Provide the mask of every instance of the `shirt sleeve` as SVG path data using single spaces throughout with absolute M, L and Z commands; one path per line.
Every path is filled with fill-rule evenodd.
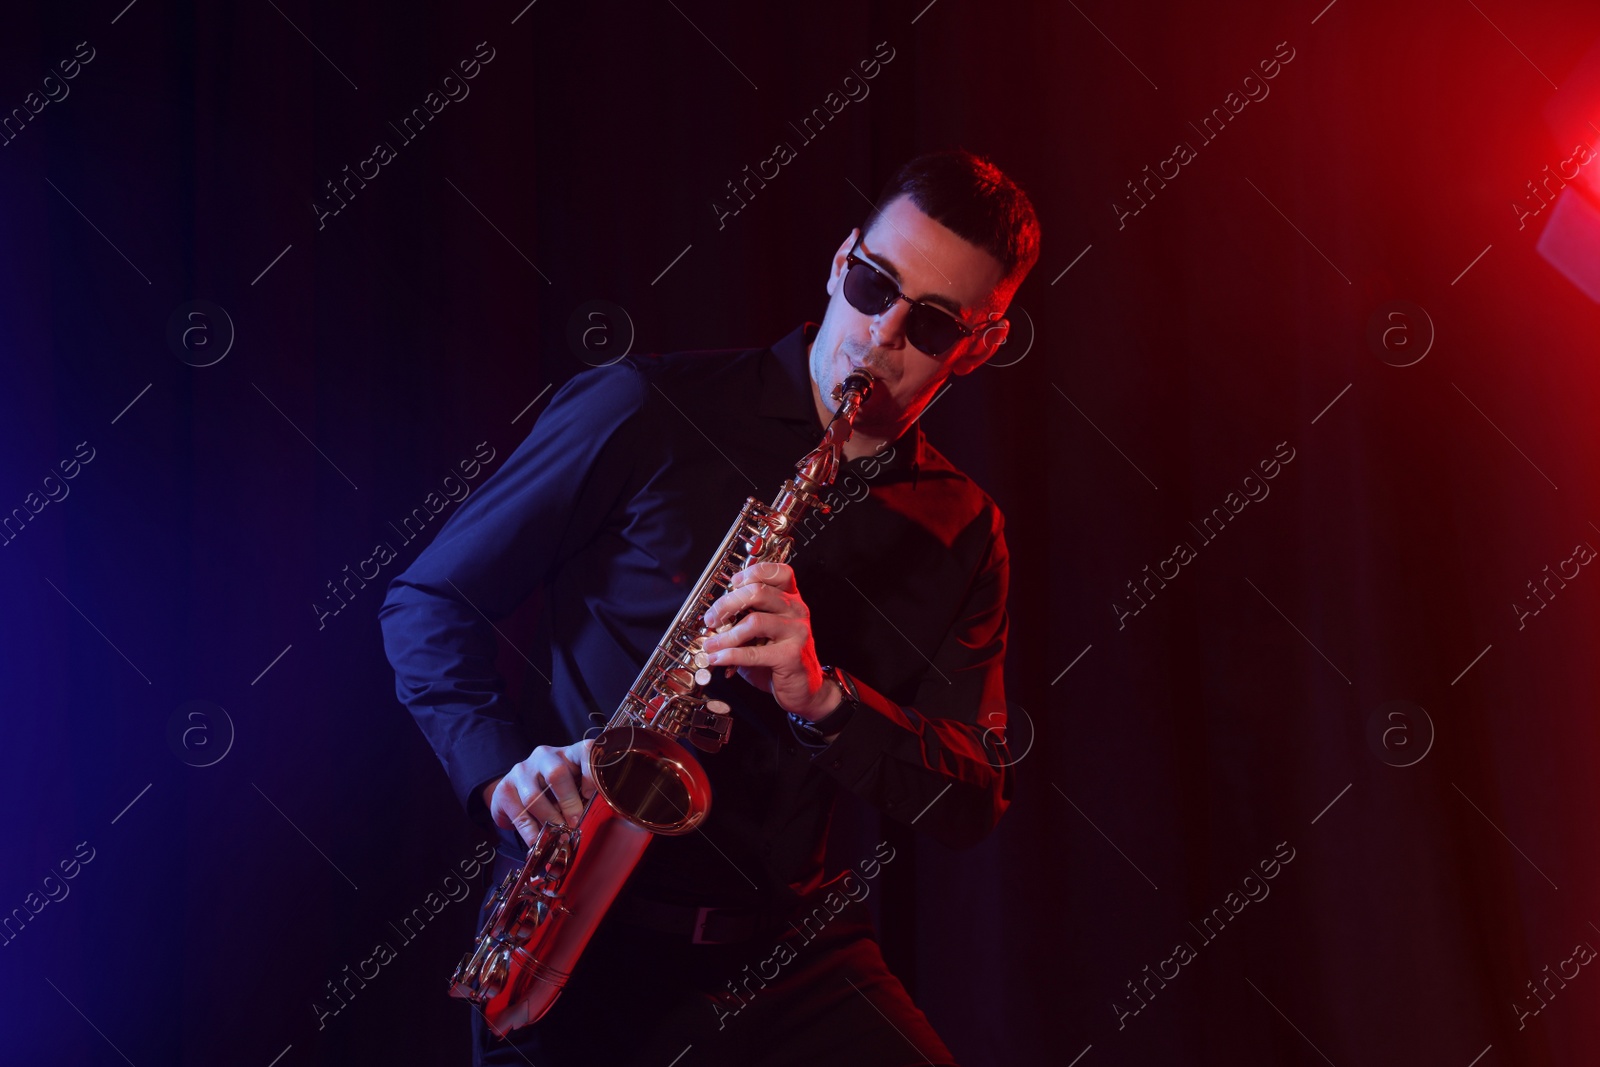
M 510 614 L 570 556 L 593 538 L 625 486 L 631 449 L 625 444 L 636 430 L 647 387 L 638 369 L 624 362 L 579 373 L 558 391 L 515 452 L 451 516 L 416 560 L 390 583 L 379 615 L 386 653 L 396 673 L 396 689 L 443 765 L 457 797 L 470 817 L 486 826 L 481 787 L 528 756 L 535 744 L 557 740 L 529 738 L 494 664 L 498 646 L 493 622 Z
M 912 824 L 949 847 L 964 848 L 975 844 L 992 830 L 1010 802 L 1012 791 L 1011 756 L 1004 742 L 1007 713 L 1003 679 L 1009 558 L 1000 513 L 995 512 L 993 533 L 983 563 L 970 586 L 960 612 L 918 686 L 915 705 L 900 705 L 854 674 L 862 705 L 830 743 L 815 753 L 813 761 L 844 786 L 898 821 Z

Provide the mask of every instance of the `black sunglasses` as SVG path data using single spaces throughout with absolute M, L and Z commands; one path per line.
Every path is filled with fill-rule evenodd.
M 963 324 L 948 311 L 936 305 L 912 300 L 904 295 L 894 281 L 870 263 L 858 257 L 855 252 L 860 246 L 860 237 L 846 258 L 848 266 L 843 281 L 844 297 L 853 308 L 864 315 L 875 316 L 886 311 L 901 299 L 911 306 L 905 320 L 905 337 L 917 349 L 936 359 L 941 359 L 958 343 L 973 333 L 974 329 Z

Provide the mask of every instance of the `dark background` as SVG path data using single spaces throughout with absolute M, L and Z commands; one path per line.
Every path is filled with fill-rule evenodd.
M 0 509 L 17 508 L 82 441 L 95 457 L 0 553 L 5 666 L 0 915 L 24 904 L 84 841 L 95 857 L 0 952 L 0 1060 L 21 1064 L 465 1063 L 468 1009 L 444 985 L 475 929 L 470 904 L 452 904 L 320 1032 L 311 1004 L 471 853 L 478 839 L 394 691 L 374 614 L 415 545 L 320 630 L 312 603 L 485 440 L 502 459 L 588 353 L 567 343 L 574 312 L 593 299 L 624 308 L 639 350 L 767 344 L 824 308 L 827 261 L 898 161 L 954 144 L 989 154 L 1031 192 L 1044 226 L 1043 258 L 1018 294 L 1016 345 L 936 402 L 927 430 L 1005 509 L 1013 558 L 1009 680 L 1018 794 L 993 838 L 963 854 L 909 838 L 876 899 L 892 961 L 963 1064 L 1584 1064 L 1600 1056 L 1600 978 L 1585 966 L 1539 1011 L 1525 983 L 1600 940 L 1594 658 L 1600 580 L 1586 567 L 1520 628 L 1512 604 L 1581 543 L 1600 544 L 1592 407 L 1600 310 L 1535 250 L 1550 208 L 1519 230 L 1512 206 L 1600 112 L 1581 65 L 1600 32 L 1600 9 L 1574 0 L 1022 5 L 953 0 L 758 6 L 699 0 L 406 5 L 93 1 L 9 7 L 0 18 L 0 109 L 16 108 L 84 40 L 95 57 L 0 150 Z M 485 40 L 495 56 L 412 144 L 389 129 Z M 1210 545 L 1189 530 L 1284 441 L 1295 457 Z M 1295 56 L 1211 145 L 1190 130 L 1282 42 Z M 895 57 L 812 143 L 790 130 L 882 42 Z M 1295 856 L 1211 943 L 1192 928 L 1281 845 Z M 1182 138 L 1199 156 L 1121 228 L 1111 203 Z M 399 154 L 319 230 L 312 200 L 382 139 Z M 719 229 L 712 201 L 783 139 L 798 156 Z M 1120 629 L 1112 604 L 1183 539 L 1199 556 Z M 1139 1014 L 1127 985 L 1183 941 L 1198 953 Z M 168 344 L 168 321 L 193 299 L 223 307 L 237 336 L 218 363 L 227 325 L 212 311 L 185 347 Z M 835 845 L 846 863 L 879 832 L 857 811 Z M 1386 347 L 1368 340 L 1369 320 L 1396 299 L 1408 309 Z

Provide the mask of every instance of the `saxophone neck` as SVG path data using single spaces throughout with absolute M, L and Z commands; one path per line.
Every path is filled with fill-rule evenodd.
M 875 380 L 865 372 L 855 371 L 845 377 L 833 390 L 832 398 L 838 406 L 819 444 L 797 464 L 797 481 L 809 489 L 830 485 L 836 477 L 840 466 L 845 460 L 845 447 L 853 434 L 853 425 L 861 406 L 870 395 L 875 385 Z
M 844 439 L 848 440 L 860 406 L 868 399 L 877 382 L 864 371 L 856 370 L 845 377 L 832 391 L 832 398 L 839 405 L 829 425 L 830 434 L 837 425 L 842 423 Z

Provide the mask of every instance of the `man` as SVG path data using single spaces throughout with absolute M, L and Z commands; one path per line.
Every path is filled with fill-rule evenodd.
M 705 823 L 691 834 L 654 839 L 548 1016 L 497 1041 L 474 1016 L 475 1063 L 573 1064 L 872 1064 L 953 1063 L 954 1059 L 883 962 L 862 903 L 895 851 L 887 843 L 832 878 L 821 869 L 828 822 L 840 788 L 953 848 L 973 844 L 991 830 L 1009 802 L 1003 677 L 1008 569 L 1002 517 L 991 500 L 928 444 L 916 420 L 949 378 L 976 370 L 1006 339 L 1008 302 L 1038 255 L 1039 228 L 1027 196 L 992 164 L 962 151 L 917 157 L 895 174 L 872 216 L 838 246 L 827 277 L 827 313 L 768 349 L 636 357 L 577 375 L 556 394 L 526 440 L 391 585 L 380 617 L 399 692 L 441 759 L 469 816 L 502 834 L 495 883 L 518 864 L 544 821 L 575 823 L 592 791 L 588 751 L 750 494 L 769 501 L 833 415 L 832 388 L 855 368 L 877 382 L 858 415 L 827 518 L 800 531 L 791 564 L 748 567 L 706 615 L 707 625 L 736 624 L 706 643 L 716 672 L 709 694 L 733 706 L 731 742 L 702 760 L 715 797 Z M 510 705 L 494 666 L 497 620 L 541 590 L 550 679 L 525 715 Z

